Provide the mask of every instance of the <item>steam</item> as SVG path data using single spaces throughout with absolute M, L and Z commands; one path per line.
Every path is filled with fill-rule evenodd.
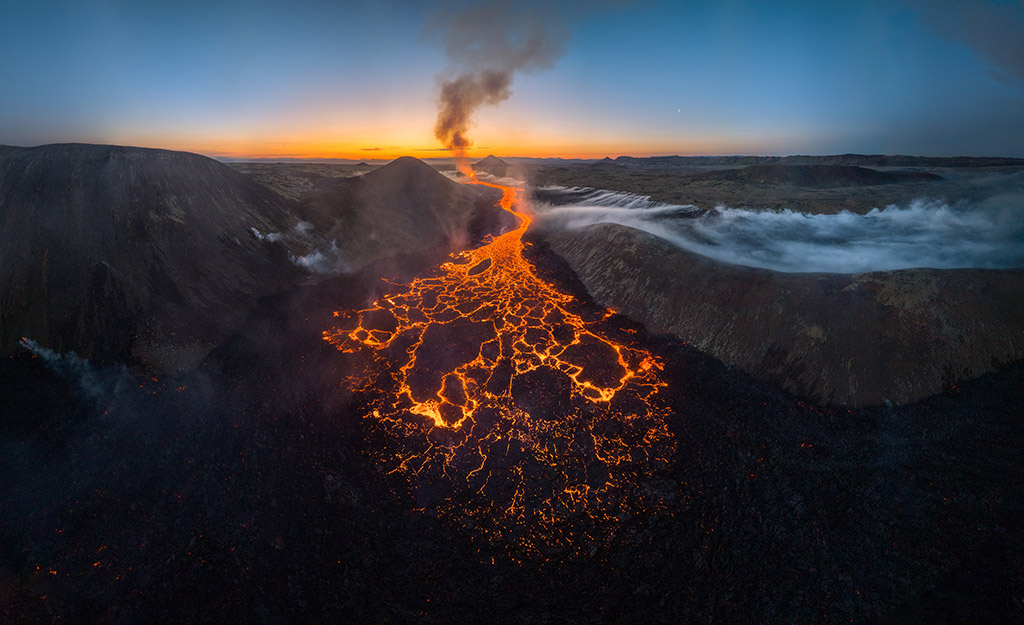
M 115 371 L 97 371 L 88 360 L 79 356 L 73 351 L 61 354 L 49 348 L 41 346 L 34 340 L 24 337 L 19 341 L 19 345 L 44 362 L 49 369 L 63 379 L 75 382 L 82 393 L 87 397 L 97 399 L 107 396 L 116 391 L 128 377 L 127 371 L 122 367 Z
M 254 227 L 249 228 L 255 238 L 260 241 L 271 242 L 271 243 L 286 240 L 302 240 L 308 237 L 309 233 L 315 229 L 312 223 L 299 220 L 291 230 L 283 233 L 279 232 L 274 232 L 264 233 Z
M 615 223 L 646 231 L 687 250 L 730 263 L 785 272 L 818 272 L 853 273 L 911 268 L 1024 268 L 1024 214 L 1019 209 L 1024 196 L 1008 192 L 977 203 L 949 204 L 931 200 L 915 200 L 905 207 L 891 205 L 862 215 L 846 212 L 824 215 L 787 211 L 762 211 L 722 206 L 706 212 L 691 206 L 680 206 L 653 202 L 643 196 L 605 191 L 549 188 L 540 192 L 550 200 L 560 193 L 569 205 L 539 207 L 538 227 L 575 228 L 598 223 Z
M 332 240 L 328 246 L 315 249 L 307 255 L 298 255 L 290 254 L 289 258 L 292 263 L 312 273 L 319 274 L 335 274 L 349 272 L 351 268 L 338 247 L 336 240 Z
M 296 247 L 307 250 L 312 248 L 311 252 L 304 254 L 289 253 L 288 258 L 295 265 L 313 274 L 330 274 L 347 273 L 353 269 L 345 258 L 335 238 L 326 243 L 326 237 L 318 234 L 313 224 L 300 220 L 293 228 L 283 233 L 277 232 L 264 233 L 254 227 L 250 227 L 250 231 L 257 240 L 271 243 L 282 242 L 291 247 Z
M 254 227 L 250 227 L 250 230 L 256 239 L 260 241 L 273 242 L 279 241 L 282 237 L 282 233 L 273 232 L 264 234 L 261 231 Z
M 514 77 L 517 72 L 529 72 L 550 68 L 562 54 L 568 34 L 555 9 L 536 5 L 491 0 L 486 2 L 468 5 L 464 3 L 435 16 L 433 25 L 445 47 L 446 55 L 458 72 L 457 77 L 441 80 L 439 108 L 434 135 L 448 149 L 459 155 L 473 144 L 467 136 L 475 110 L 484 105 L 495 105 L 509 98 Z

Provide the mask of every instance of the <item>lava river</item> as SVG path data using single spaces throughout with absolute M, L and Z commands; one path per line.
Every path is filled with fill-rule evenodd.
M 343 352 L 363 354 L 366 366 L 359 376 L 345 382 L 361 390 L 373 455 L 384 471 L 406 477 L 420 512 L 448 519 L 512 551 L 542 553 L 576 550 L 609 537 L 621 517 L 658 507 L 664 496 L 640 486 L 669 466 L 677 445 L 665 422 L 666 409 L 659 406 L 658 390 L 665 386 L 659 361 L 650 353 L 630 343 L 628 331 L 610 321 L 612 311 L 597 311 L 542 279 L 524 255 L 524 237 L 531 217 L 517 210 L 521 189 L 479 181 L 470 171 L 470 183 L 501 189 L 500 206 L 519 218 L 519 227 L 457 255 L 434 271 L 407 284 L 398 284 L 366 310 L 334 312 L 338 325 L 324 332 L 324 338 Z

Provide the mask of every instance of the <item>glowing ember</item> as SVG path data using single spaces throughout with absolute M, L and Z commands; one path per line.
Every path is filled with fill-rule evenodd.
M 590 318 L 578 301 L 539 278 L 524 256 L 523 238 L 531 219 L 515 209 L 520 189 L 478 181 L 467 169 L 473 183 L 502 189 L 501 207 L 520 218 L 520 226 L 474 250 L 457 254 L 435 274 L 397 287 L 365 311 L 336 311 L 340 324 L 323 335 L 342 352 L 364 352 L 373 357 L 363 376 L 353 381 L 368 397 L 367 417 L 382 437 L 375 457 L 387 471 L 408 475 L 423 512 L 440 514 L 510 546 L 542 551 L 576 545 L 579 538 L 601 539 L 613 531 L 620 516 L 657 507 L 661 500 L 640 484 L 668 464 L 676 446 L 654 397 L 663 383 L 660 363 L 648 352 L 628 345 L 625 334 L 608 323 L 611 310 Z

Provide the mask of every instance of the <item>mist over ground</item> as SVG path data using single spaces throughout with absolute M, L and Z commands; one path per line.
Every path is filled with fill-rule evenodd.
M 705 210 L 695 206 L 660 203 L 638 194 L 576 187 L 547 186 L 536 190 L 535 205 L 539 228 L 577 228 L 606 221 L 646 231 L 687 250 L 729 263 L 784 272 L 814 272 L 855 273 L 913 268 L 983 268 L 996 269 L 1024 267 L 1024 190 L 1004 188 L 978 201 L 919 198 L 905 205 L 890 204 L 859 215 L 845 210 L 835 214 L 811 214 L 790 210 L 759 210 L 721 205 Z

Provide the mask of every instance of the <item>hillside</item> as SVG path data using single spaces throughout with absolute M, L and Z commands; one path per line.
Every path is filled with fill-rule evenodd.
M 293 226 L 292 206 L 280 196 L 224 164 L 199 155 L 161 150 L 100 145 L 58 144 L 0 152 L 0 256 L 0 350 L 10 353 L 23 336 L 59 352 L 71 350 L 98 361 L 124 361 L 151 372 L 179 371 L 194 365 L 242 320 L 258 297 L 286 287 L 298 274 L 282 247 L 257 240 L 250 228 L 277 232 Z
M 498 194 L 491 189 L 465 186 L 449 179 L 418 159 L 403 157 L 365 174 L 341 180 L 326 189 L 304 196 L 299 210 L 301 217 L 336 242 L 341 254 L 354 270 L 372 261 L 397 254 L 418 252 L 441 246 L 461 248 L 485 235 L 512 226 L 512 216 L 493 206 Z
M 809 187 L 841 187 L 862 186 L 942 180 L 942 177 L 932 173 L 915 171 L 881 171 L 864 167 L 848 165 L 819 165 L 753 165 L 737 169 L 731 169 L 700 173 L 689 176 L 694 180 L 715 180 Z
M 792 274 L 730 265 L 688 252 L 645 232 L 614 224 L 599 224 L 579 229 L 550 232 L 546 238 L 552 249 L 569 263 L 595 300 L 645 324 L 651 331 L 674 334 L 689 344 L 755 376 L 817 403 L 848 405 L 877 405 L 889 401 L 902 404 L 943 391 L 953 384 L 977 377 L 1024 356 L 1024 272 L 1008 270 L 945 270 L 917 269 L 859 274 Z

